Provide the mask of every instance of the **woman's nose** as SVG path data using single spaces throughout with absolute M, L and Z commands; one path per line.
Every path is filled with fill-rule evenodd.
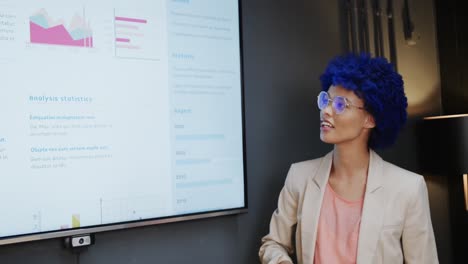
M 332 116 L 333 111 L 332 107 L 332 103 L 330 101 L 329 103 L 322 111 L 323 114 L 325 115 L 325 114 L 330 116 L 331 114 Z

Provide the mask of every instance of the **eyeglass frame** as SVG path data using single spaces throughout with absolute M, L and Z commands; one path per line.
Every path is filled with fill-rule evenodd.
M 353 107 L 354 107 L 361 110 L 365 110 L 365 107 L 358 106 L 351 103 L 349 99 L 343 96 L 336 96 L 332 98 L 331 97 L 326 91 L 321 91 L 317 97 L 317 105 L 320 111 L 321 110 L 322 111 L 323 110 L 330 105 L 331 102 L 332 107 L 336 114 L 340 114 L 344 113 L 346 108 Z M 345 104 L 345 109 L 342 110 L 344 111 L 338 112 L 336 108 L 336 107 L 333 106 L 333 103 L 336 98 L 341 98 L 344 100 Z M 323 93 L 327 95 L 328 99 L 328 102 L 326 106 L 322 109 L 320 108 L 319 99 L 321 94 L 323 94 Z

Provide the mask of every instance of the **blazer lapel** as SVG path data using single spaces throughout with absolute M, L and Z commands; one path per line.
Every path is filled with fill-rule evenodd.
M 377 243 L 383 223 L 385 204 L 384 189 L 382 185 L 383 181 L 383 161 L 374 151 L 370 150 L 370 158 L 367 183 L 364 200 L 361 219 L 359 237 L 358 241 L 357 260 L 357 264 L 372 263 L 372 259 L 375 253 Z
M 332 161 L 333 152 L 330 152 L 324 156 L 315 175 L 309 178 L 305 187 L 304 194 L 304 198 L 302 208 L 301 235 L 301 240 L 302 262 L 305 264 L 313 264 L 313 259 L 319 218 L 324 191 L 329 177 Z

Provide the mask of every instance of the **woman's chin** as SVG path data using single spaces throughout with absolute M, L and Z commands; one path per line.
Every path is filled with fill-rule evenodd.
M 335 142 L 335 141 L 325 134 L 323 133 L 321 133 L 320 136 L 321 141 L 325 143 L 332 144 L 336 143 Z

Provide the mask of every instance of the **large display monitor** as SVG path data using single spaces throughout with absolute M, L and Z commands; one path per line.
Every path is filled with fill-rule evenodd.
M 0 72 L 1 76 L 0 133 L 0 244 L 59 237 L 240 212 L 246 209 L 240 24 L 238 0 L 30 0 L 0 0 Z

